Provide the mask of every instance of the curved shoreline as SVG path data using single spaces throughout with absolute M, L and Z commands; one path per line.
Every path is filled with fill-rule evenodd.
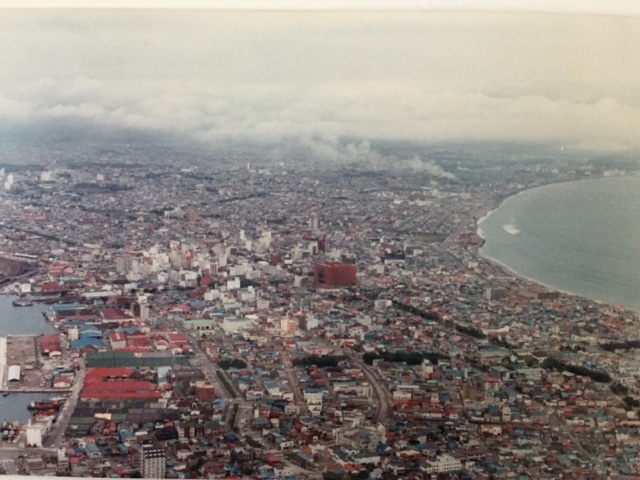
M 599 305 L 608 305 L 613 307 L 618 305 L 609 304 L 605 301 L 596 299 L 582 295 L 578 293 L 563 289 L 549 284 L 543 283 L 535 279 L 517 272 L 507 265 L 494 258 L 487 255 L 483 255 L 479 254 L 484 260 L 503 270 L 507 273 L 524 281 L 544 288 L 550 291 L 557 292 L 564 295 L 589 301 Z M 640 314 L 640 311 L 631 308 L 623 307 L 626 311 L 634 311 Z
M 636 173 L 617 177 L 610 177 L 600 176 L 591 178 L 570 180 L 550 183 L 520 190 L 499 200 L 498 204 L 494 207 L 489 209 L 484 215 L 475 222 L 476 233 L 483 241 L 482 245 L 475 249 L 477 256 L 500 269 L 511 276 L 516 277 L 521 280 L 561 294 L 579 299 L 586 300 L 595 304 L 616 307 L 621 307 L 630 312 L 634 312 L 640 315 L 640 308 L 617 304 L 595 298 L 592 296 L 588 296 L 544 282 L 538 279 L 532 278 L 517 271 L 507 264 L 481 252 L 482 247 L 485 245 L 487 240 L 482 229 L 482 223 L 487 219 L 497 210 L 503 206 L 506 201 L 524 193 L 548 187 L 565 184 L 581 182 L 588 182 L 596 180 L 619 178 L 639 178 L 640 174 Z

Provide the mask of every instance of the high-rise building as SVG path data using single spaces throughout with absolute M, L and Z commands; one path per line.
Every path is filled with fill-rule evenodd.
M 338 262 L 323 262 L 315 265 L 314 272 L 314 280 L 318 285 L 325 286 L 333 286 L 337 287 L 341 286 L 356 285 L 356 267 L 355 265 Z
M 310 215 L 309 224 L 310 229 L 314 231 L 317 230 L 319 225 L 318 216 L 316 212 L 312 212 Z
M 140 458 L 140 472 L 143 478 L 151 478 L 160 479 L 165 478 L 166 468 L 166 458 L 164 450 L 148 444 L 142 446 Z
M 291 335 L 295 333 L 298 328 L 298 320 L 290 317 L 285 317 L 281 319 L 280 326 L 282 332 L 286 335 Z
M 66 453 L 66 448 L 58 448 L 57 455 L 57 473 L 65 477 L 69 469 L 70 463 Z
M 130 255 L 123 256 L 117 257 L 116 262 L 116 269 L 117 273 L 122 274 L 126 274 L 130 272 L 133 268 L 134 262 L 134 258 Z
M 140 303 L 139 306 L 140 313 L 139 314 L 140 318 L 145 321 L 149 319 L 150 317 L 150 308 L 149 304 L 145 302 L 146 303 Z
M 190 208 L 191 209 L 187 209 L 186 214 L 187 221 L 191 223 L 195 223 L 198 219 L 198 215 L 196 211 L 195 210 Z

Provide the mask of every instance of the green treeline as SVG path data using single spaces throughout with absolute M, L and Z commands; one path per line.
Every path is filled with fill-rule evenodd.
M 433 320 L 438 322 L 442 322 L 437 313 L 423 310 L 412 305 L 395 300 L 392 300 L 394 307 L 404 312 L 429 320 Z M 476 328 L 455 324 L 455 325 L 455 329 L 460 333 L 479 339 L 483 339 L 487 337 L 483 332 Z M 453 327 L 454 325 L 450 320 L 445 320 L 444 323 Z
M 217 363 L 222 369 L 227 370 L 230 368 L 243 369 L 247 368 L 247 363 L 242 360 L 238 359 L 234 359 L 230 360 L 226 360 L 218 361 Z
M 229 382 L 226 377 L 222 372 L 218 370 L 216 374 L 220 380 L 223 384 L 224 387 L 227 391 L 233 398 L 237 398 L 238 395 L 233 387 Z
M 455 327 L 458 332 L 478 339 L 482 339 L 486 338 L 486 335 L 481 331 L 475 328 L 461 325 L 456 325 Z
M 625 386 L 617 382 L 614 382 L 610 387 L 611 391 L 615 394 L 620 395 L 627 395 L 629 390 L 628 387 Z
M 548 370 L 567 371 L 576 375 L 586 376 L 597 382 L 604 383 L 608 383 L 612 381 L 611 376 L 605 372 L 589 369 L 585 367 L 568 364 L 554 358 L 547 358 L 542 365 L 543 368 Z
M 313 355 L 309 356 L 298 358 L 292 360 L 292 364 L 295 366 L 316 366 L 320 368 L 329 367 L 337 367 L 339 362 L 343 359 L 339 357 L 329 356 L 320 356 Z
M 381 359 L 386 362 L 393 363 L 405 363 L 408 365 L 420 365 L 426 358 L 433 364 L 438 364 L 439 360 L 444 359 L 448 360 L 450 357 L 444 354 L 432 352 L 402 351 L 398 351 L 396 352 L 364 353 L 363 357 L 363 361 L 369 365 L 372 365 L 374 360 Z
M 412 305 L 401 302 L 394 299 L 392 302 L 397 309 L 413 315 L 415 315 L 428 320 L 440 321 L 439 317 L 436 313 L 423 310 L 416 307 Z
M 628 349 L 640 348 L 640 340 L 629 340 L 631 341 L 606 343 L 599 345 L 602 349 L 607 351 L 612 352 L 619 349 L 630 350 Z

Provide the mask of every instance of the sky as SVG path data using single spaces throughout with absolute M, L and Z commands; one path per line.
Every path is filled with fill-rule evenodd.
M 178 135 L 196 142 L 255 141 L 293 143 L 317 154 L 357 159 L 376 155 L 370 146 L 381 139 L 433 143 L 460 142 L 524 142 L 600 151 L 632 151 L 640 147 L 640 97 L 637 82 L 640 77 L 640 17 L 629 8 L 624 15 L 600 15 L 470 11 L 461 4 L 451 11 L 426 8 L 403 11 L 251 11 L 151 9 L 145 10 L 0 9 L 0 124 L 27 128 L 35 122 L 52 122 L 59 126 L 84 125 L 118 127 Z M 598 2 L 585 2 L 597 11 Z

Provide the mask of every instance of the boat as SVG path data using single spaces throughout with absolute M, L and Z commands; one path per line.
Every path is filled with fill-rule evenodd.
M 30 410 L 43 411 L 47 411 L 52 409 L 59 410 L 63 403 L 63 401 L 59 399 L 53 400 L 42 400 L 32 401 L 27 408 Z
M 9 396 L 10 392 L 4 392 L 3 395 L 3 397 L 5 397 Z
M 33 305 L 33 301 L 29 299 L 17 299 L 12 302 L 12 303 L 14 307 L 24 307 L 31 306 Z
M 58 413 L 57 409 L 53 408 L 52 409 L 46 410 L 42 410 L 34 411 L 33 414 L 33 420 L 36 421 L 49 418 L 50 417 L 55 417 Z

